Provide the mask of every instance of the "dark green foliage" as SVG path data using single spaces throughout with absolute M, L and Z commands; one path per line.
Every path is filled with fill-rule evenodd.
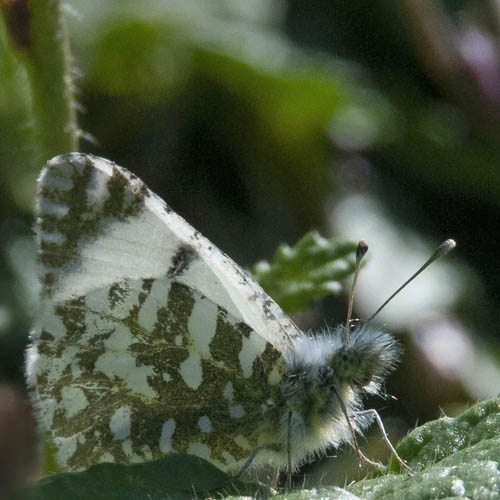
M 103 464 L 96 465 L 81 473 L 60 473 L 42 479 L 26 496 L 26 500 L 66 500 L 70 498 L 74 500 L 130 500 L 188 499 L 195 498 L 219 497 L 230 495 L 252 495 L 258 492 L 260 496 L 268 496 L 270 492 L 267 488 L 253 484 L 246 484 L 240 481 L 236 481 L 209 463 L 197 457 L 187 455 L 173 454 L 162 460 L 131 465 Z

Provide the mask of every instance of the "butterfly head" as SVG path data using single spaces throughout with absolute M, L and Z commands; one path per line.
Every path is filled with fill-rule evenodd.
M 344 343 L 327 358 L 326 363 L 332 370 L 338 380 L 372 392 L 371 387 L 377 386 L 389 372 L 393 370 L 399 359 L 402 350 L 392 336 L 381 330 L 368 326 L 361 326 L 350 332 L 348 343 Z
M 339 327 L 339 336 L 342 340 L 341 345 L 328 359 L 328 364 L 332 369 L 338 379 L 365 389 L 374 381 L 377 387 L 383 379 L 394 367 L 400 355 L 400 348 L 391 336 L 370 326 L 371 321 L 394 297 L 435 260 L 451 251 L 456 245 L 454 240 L 448 239 L 443 242 L 423 265 L 380 306 L 368 319 L 352 330 L 351 325 L 360 320 L 352 320 L 351 316 L 357 281 L 361 267 L 361 262 L 368 249 L 366 241 L 362 240 L 358 243 L 356 254 L 356 262 L 352 288 L 349 297 L 347 319 L 345 325 Z

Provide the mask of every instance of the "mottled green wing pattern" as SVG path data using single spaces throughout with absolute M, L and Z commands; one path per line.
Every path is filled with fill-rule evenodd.
M 259 423 L 263 413 L 274 405 L 283 369 L 283 354 L 301 333 L 270 297 L 236 264 L 190 226 L 131 173 L 103 159 L 76 153 L 53 158 L 43 170 L 39 180 L 36 206 L 39 271 L 42 286 L 41 301 L 27 358 L 27 374 L 42 429 L 52 436 L 59 464 L 70 470 L 79 470 L 101 461 L 127 462 L 154 459 L 172 451 L 187 452 L 206 458 L 224 469 L 234 468 L 248 457 L 259 441 Z
M 223 469 L 232 469 L 245 460 L 257 445 L 264 404 L 276 400 L 277 385 L 281 377 L 282 359 L 278 351 L 242 323 L 236 321 L 222 308 L 185 285 L 164 279 L 120 282 L 57 305 L 51 318 L 46 317 L 38 345 L 39 358 L 36 379 L 43 419 L 56 445 L 58 462 L 67 469 L 78 470 L 103 461 L 126 463 L 155 459 L 173 451 L 193 454 L 209 460 Z

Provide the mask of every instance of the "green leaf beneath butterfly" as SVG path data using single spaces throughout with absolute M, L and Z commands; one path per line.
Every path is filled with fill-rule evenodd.
M 125 500 L 146 500 L 167 499 L 178 500 L 213 497 L 218 498 L 230 495 L 255 495 L 257 491 L 260 497 L 268 497 L 271 492 L 267 488 L 233 479 L 203 459 L 191 455 L 172 454 L 161 460 L 144 463 L 125 465 L 106 463 L 93 466 L 86 471 L 77 473 L 62 473 L 49 476 L 38 482 L 28 493 L 25 500 L 84 500 L 114 499 Z
M 292 247 L 285 245 L 279 247 L 270 262 L 264 261 L 257 263 L 253 269 L 253 275 L 259 283 L 278 303 L 288 313 L 293 313 L 299 310 L 307 308 L 311 302 L 318 300 L 328 295 L 337 294 L 343 290 L 342 281 L 354 272 L 356 244 L 351 242 L 340 242 L 336 240 L 323 238 L 316 232 L 309 232 Z

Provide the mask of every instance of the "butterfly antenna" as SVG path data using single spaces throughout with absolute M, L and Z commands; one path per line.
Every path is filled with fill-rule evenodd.
M 368 250 L 368 243 L 364 240 L 360 240 L 357 246 L 356 251 L 356 261 L 352 287 L 349 296 L 347 316 L 346 323 L 346 328 L 344 334 L 344 340 L 347 340 L 347 337 L 350 330 L 350 326 L 354 299 L 362 259 Z
M 377 316 L 382 309 L 402 290 L 412 281 L 423 271 L 431 264 L 440 257 L 448 253 L 455 248 L 456 242 L 452 239 L 448 239 L 441 243 L 438 247 L 427 261 L 405 282 L 364 322 L 367 323 Z

